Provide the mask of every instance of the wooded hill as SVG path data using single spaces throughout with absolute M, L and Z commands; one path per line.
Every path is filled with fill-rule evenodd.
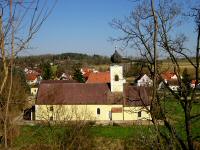
M 61 64 L 66 63 L 66 61 L 74 62 L 78 62 L 82 64 L 98 65 L 101 64 L 110 64 L 110 58 L 106 56 L 94 55 L 90 55 L 78 53 L 63 53 L 61 54 L 48 54 L 44 55 L 28 56 L 20 56 L 16 58 L 16 64 L 20 66 L 27 66 L 32 67 L 35 65 L 43 64 L 44 62 L 48 62 L 56 64 Z

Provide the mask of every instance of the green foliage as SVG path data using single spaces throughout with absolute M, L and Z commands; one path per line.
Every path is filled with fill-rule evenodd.
M 49 62 L 47 62 L 42 65 L 43 74 L 42 72 L 42 77 L 44 80 L 48 80 L 51 79 L 53 74 L 51 66 Z
M 81 83 L 84 83 L 85 81 L 85 79 L 80 69 L 81 69 L 81 64 L 79 63 L 80 64 L 75 64 L 73 67 L 73 71 L 74 69 L 73 74 L 73 79 Z
M 57 71 L 58 67 L 57 65 L 52 65 L 51 67 L 53 79 L 54 77 L 55 79 Z

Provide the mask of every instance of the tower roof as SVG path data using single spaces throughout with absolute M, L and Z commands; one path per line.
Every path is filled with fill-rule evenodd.
M 122 61 L 122 57 L 117 51 L 116 49 L 114 53 L 111 57 L 111 62 L 114 63 L 120 63 Z

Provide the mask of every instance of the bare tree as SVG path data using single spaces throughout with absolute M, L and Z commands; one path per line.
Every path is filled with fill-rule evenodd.
M 165 149 L 166 147 L 171 148 L 194 149 L 194 141 L 200 137 L 194 135 L 192 131 L 192 123 L 197 120 L 199 120 L 200 114 L 199 112 L 195 113 L 192 112 L 192 109 L 195 103 L 199 103 L 199 99 L 197 97 L 197 92 L 196 88 L 199 83 L 199 54 L 200 44 L 199 46 L 200 38 L 200 28 L 199 17 L 200 13 L 199 9 L 193 9 L 193 15 L 196 19 L 198 37 L 197 41 L 196 56 L 194 56 L 195 60 L 191 58 L 188 54 L 189 49 L 185 47 L 186 37 L 184 34 L 176 34 L 176 30 L 180 26 L 182 21 L 181 17 L 183 9 L 181 4 L 178 4 L 178 2 L 173 0 L 163 0 L 155 1 L 158 3 L 154 3 L 154 0 L 147 1 L 137 1 L 136 6 L 129 16 L 122 20 L 114 19 L 111 23 L 112 27 L 116 28 L 122 32 L 124 36 L 117 38 L 111 40 L 118 41 L 122 41 L 126 46 L 130 45 L 138 49 L 143 57 L 145 57 L 148 62 L 149 66 L 149 70 L 153 78 L 153 85 L 151 107 L 150 112 L 152 116 L 152 121 L 155 125 L 158 136 L 157 140 L 159 149 Z M 163 81 L 168 91 L 178 103 L 181 107 L 184 113 L 184 118 L 183 129 L 186 134 L 187 142 L 185 142 L 184 137 L 180 135 L 178 130 L 167 114 L 163 106 L 163 101 L 164 97 L 158 90 L 158 81 Z M 174 71 L 176 75 L 179 86 L 178 92 L 173 91 L 169 86 L 164 80 L 161 75 L 161 70 L 158 66 L 158 59 L 161 55 L 164 57 L 169 57 L 171 62 L 172 62 Z M 192 90 L 188 83 L 184 83 L 181 77 L 181 69 L 180 65 L 179 58 L 185 58 L 193 67 L 195 71 L 195 86 Z M 156 113 L 159 113 L 161 117 L 168 132 L 169 136 L 164 131 L 160 130 L 160 126 L 156 124 L 155 108 L 157 110 Z M 163 141 L 167 145 L 165 146 L 162 145 Z
M 11 106 L 10 103 L 15 100 L 15 97 L 11 97 L 13 90 L 13 69 L 15 64 L 14 61 L 17 54 L 23 50 L 29 48 L 29 43 L 35 34 L 37 33 L 41 26 L 50 14 L 55 6 L 56 0 L 50 3 L 49 5 L 47 1 L 33 0 L 24 1 L 22 0 L 1 0 L 0 3 L 0 42 L 1 60 L 2 68 L 1 73 L 2 79 L 0 83 L 0 97 L 6 91 L 5 86 L 9 85 L 8 93 L 6 101 L 1 101 L 1 110 L 4 115 L 3 124 L 4 122 L 4 140 L 5 148 L 8 148 L 8 136 L 7 138 L 9 128 L 8 127 L 10 123 L 9 112 Z

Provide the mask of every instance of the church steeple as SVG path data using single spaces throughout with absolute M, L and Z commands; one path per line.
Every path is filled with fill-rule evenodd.
M 122 57 L 117 51 L 117 47 L 115 47 L 115 51 L 113 55 L 111 57 L 111 62 L 114 63 L 121 63 L 122 59 Z

